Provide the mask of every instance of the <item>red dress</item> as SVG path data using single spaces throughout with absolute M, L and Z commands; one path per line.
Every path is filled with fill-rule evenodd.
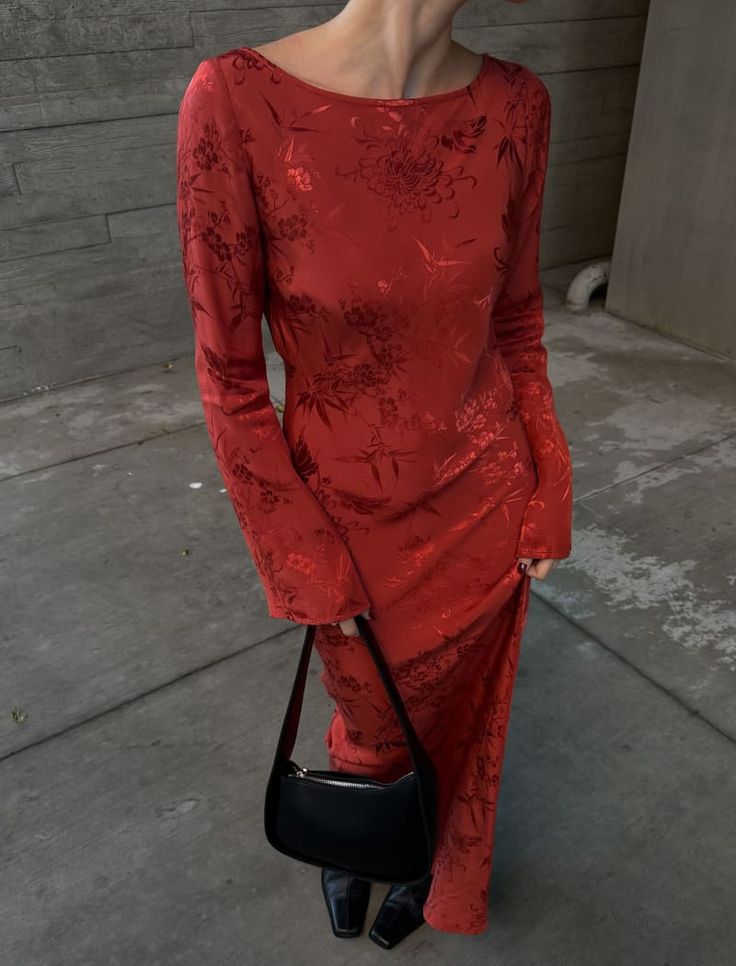
M 540 218 L 549 139 L 550 103 L 547 87 L 529 68 L 485 54 L 479 75 L 462 89 L 410 99 L 370 98 L 328 91 L 289 73 L 254 49 L 241 46 L 200 62 L 180 104 L 177 146 L 178 220 L 185 278 L 194 323 L 196 373 L 209 434 L 223 478 L 264 589 L 271 616 L 319 626 L 315 643 L 323 665 L 321 680 L 336 704 L 325 737 L 330 766 L 392 781 L 410 767 L 403 736 L 362 641 L 330 624 L 370 608 L 374 630 L 440 778 L 440 836 L 424 915 L 429 926 L 450 932 L 479 933 L 485 930 L 496 804 L 513 686 L 531 578 L 516 571 L 518 557 L 563 558 L 571 553 L 572 475 L 568 445 L 557 418 L 547 373 L 542 294 L 538 274 Z M 286 389 L 282 424 L 270 400 L 262 343 L 263 314 L 285 365 Z

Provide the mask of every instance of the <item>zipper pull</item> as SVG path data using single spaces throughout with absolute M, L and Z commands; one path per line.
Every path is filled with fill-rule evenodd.
M 300 777 L 302 777 L 306 775 L 308 770 L 306 767 L 296 765 L 296 774 Z

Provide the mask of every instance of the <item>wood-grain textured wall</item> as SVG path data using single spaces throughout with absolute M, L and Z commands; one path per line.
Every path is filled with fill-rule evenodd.
M 191 321 L 185 299 L 176 231 L 174 149 L 178 106 L 187 81 L 202 58 L 241 44 L 258 45 L 331 18 L 343 5 L 236 0 L 5 0 L 0 12 L 0 399 L 185 355 L 192 347 Z M 543 221 L 542 266 L 547 267 L 611 253 L 649 0 L 531 0 L 523 5 L 488 0 L 468 3 L 455 18 L 455 37 L 467 46 L 526 64 L 544 78 L 553 98 L 552 147 Z

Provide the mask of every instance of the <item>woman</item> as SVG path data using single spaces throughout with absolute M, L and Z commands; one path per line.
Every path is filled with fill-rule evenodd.
M 333 20 L 259 48 L 237 47 L 200 63 L 180 104 L 177 150 L 178 216 L 185 280 L 194 322 L 196 370 L 209 436 L 273 616 L 319 626 L 315 643 L 323 664 L 321 679 L 336 705 L 325 737 L 330 766 L 391 782 L 410 767 L 403 735 L 353 619 L 359 612 L 370 618 L 421 739 L 436 764 L 440 783 L 439 840 L 430 877 L 418 886 L 391 885 L 369 935 L 387 949 L 424 922 L 439 930 L 471 934 L 485 931 L 495 812 L 512 691 L 532 578 L 543 580 L 571 550 L 572 469 L 567 443 L 557 418 L 548 376 L 538 259 L 541 208 L 549 139 L 550 105 L 547 89 L 527 67 L 460 47 L 449 36 L 459 0 L 351 0 Z M 334 869 L 324 869 L 321 883 L 335 936 L 361 932 L 371 884 Z M 282 426 L 270 400 L 260 331 L 264 312 L 287 376 Z

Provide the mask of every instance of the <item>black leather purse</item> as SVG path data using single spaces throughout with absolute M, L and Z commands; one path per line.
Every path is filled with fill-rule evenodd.
M 355 619 L 360 635 L 371 653 L 405 736 L 413 769 L 394 781 L 386 783 L 344 771 L 307 769 L 291 760 L 302 705 L 308 666 L 317 625 L 308 626 L 266 790 L 264 813 L 265 833 L 270 844 L 283 854 L 312 865 L 337 868 L 364 879 L 380 882 L 411 884 L 423 879 L 430 871 L 436 844 L 437 776 L 433 762 L 419 740 L 368 620 L 360 614 Z

